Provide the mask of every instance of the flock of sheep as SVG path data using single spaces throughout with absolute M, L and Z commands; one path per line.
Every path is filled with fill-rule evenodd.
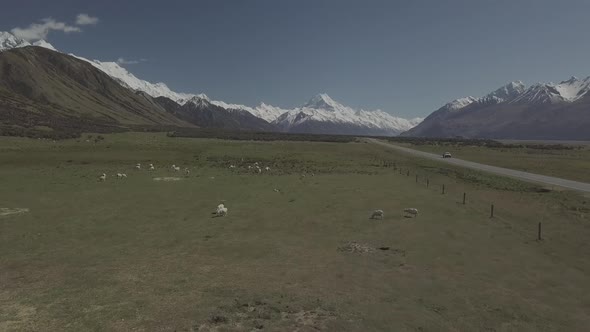
M 219 217 L 227 215 L 228 209 L 223 204 L 219 204 L 216 211 L 214 214 Z M 372 212 L 370 219 L 384 219 L 384 211 L 379 209 Z M 414 208 L 405 208 L 404 212 L 406 216 L 410 216 L 417 217 L 418 213 L 418 209 Z M 254 169 L 256 172 L 261 173 L 263 168 L 261 168 L 258 162 L 255 162 L 254 164 L 247 167 L 249 171 L 250 170 Z M 98 177 L 98 181 L 104 182 L 107 178 L 107 174 L 103 173 Z M 181 167 L 174 164 L 170 167 L 173 171 L 178 172 L 180 171 Z M 120 179 L 127 178 L 127 175 L 124 173 L 117 173 L 117 178 Z M 148 166 L 148 170 L 152 171 L 155 170 L 155 167 L 151 162 Z M 139 163 L 135 164 L 135 169 L 140 170 L 142 169 L 142 165 Z M 190 170 L 186 167 L 184 171 L 186 175 L 190 174 Z M 235 170 L 236 166 L 232 164 L 228 167 Z M 267 166 L 263 169 L 266 171 L 270 171 L 270 167 Z M 274 189 L 274 190 L 278 192 L 278 189 Z
M 382 210 L 374 210 L 371 215 L 370 219 L 383 219 L 384 217 L 384 211 Z M 410 216 L 416 217 L 418 214 L 418 209 L 414 208 L 405 208 L 404 211 L 405 215 L 408 216 L 412 215 Z
M 107 173 L 103 173 L 98 177 L 98 181 L 103 182 L 107 180 Z M 117 173 L 116 175 L 118 179 L 122 179 L 127 178 L 127 174 L 125 173 Z M 172 171 L 178 172 L 182 169 L 180 167 L 173 164 L 171 167 Z M 151 163 L 149 164 L 148 165 L 148 170 L 153 171 L 157 168 Z M 142 166 L 140 162 L 135 165 L 135 169 L 140 170 L 142 169 Z M 183 172 L 187 175 L 191 174 L 189 168 L 185 168 Z

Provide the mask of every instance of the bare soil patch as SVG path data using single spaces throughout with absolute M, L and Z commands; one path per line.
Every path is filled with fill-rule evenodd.
M 0 217 L 9 215 L 26 213 L 30 211 L 29 210 L 28 208 L 0 208 Z
M 179 181 L 183 179 L 179 177 L 178 177 L 157 177 L 152 179 L 155 181 Z
M 213 314 L 209 318 L 206 322 L 193 326 L 193 331 L 245 331 L 268 330 L 309 331 L 326 330 L 328 323 L 336 319 L 336 315 L 329 311 L 319 307 L 311 309 L 295 308 L 279 303 L 271 303 L 263 301 L 243 302 L 236 300 L 233 305 L 225 307 L 221 307 Z

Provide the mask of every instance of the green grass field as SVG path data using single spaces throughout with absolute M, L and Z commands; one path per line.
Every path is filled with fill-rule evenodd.
M 403 146 L 431 153 L 441 154 L 447 151 L 452 153 L 453 157 L 486 164 L 529 172 L 585 182 L 590 182 L 590 145 L 575 145 L 575 149 L 536 149 L 523 147 L 521 148 L 493 148 L 482 146 L 470 146 L 402 143 L 395 143 Z M 546 145 L 548 148 L 552 145 Z
M 257 329 L 276 331 L 585 331 L 590 325 L 590 245 L 590 198 L 567 192 L 546 192 L 533 185 L 412 158 L 368 143 L 244 142 L 166 137 L 162 134 L 110 134 L 97 143 L 73 140 L 57 142 L 16 138 L 0 138 L 0 331 L 249 331 Z M 212 212 L 221 201 L 230 209 L 226 217 L 213 218 Z M 246 168 L 255 162 L 272 169 L 259 175 Z M 417 218 L 404 218 L 403 208 L 416 207 L 421 212 Z M 188 176 L 170 171 L 172 163 L 192 170 Z M 134 170 L 137 163 L 155 163 L 156 171 Z M 386 211 L 384 220 L 368 219 L 374 208 Z M 538 222 L 542 222 L 544 241 L 536 241 Z M 153 181 L 154 177 L 181 177 L 179 181 Z M 104 172 L 109 176 L 105 183 L 96 182 L 98 175 Z M 127 173 L 128 179 L 112 177 L 119 172 Z M 489 218 L 491 204 L 495 205 L 495 218 Z M 467 205 L 462 204 L 463 191 L 467 193 Z

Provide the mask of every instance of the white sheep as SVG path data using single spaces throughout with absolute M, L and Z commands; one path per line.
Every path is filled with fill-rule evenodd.
M 99 176 L 98 180 L 102 182 L 106 181 L 107 176 L 104 172 L 103 174 Z
M 118 179 L 127 178 L 127 175 L 124 173 L 117 173 L 117 177 Z
M 149 170 L 155 170 L 155 169 L 154 165 L 150 163 L 149 166 Z
M 265 167 L 266 172 L 267 171 L 270 171 L 270 167 L 266 166 L 268 167 Z
M 217 211 L 217 215 L 220 216 L 226 216 L 228 211 L 229 210 L 225 207 L 222 208 Z
M 257 168 L 257 172 L 260 173 L 263 171 L 259 168 Z
M 228 209 L 223 205 L 225 204 L 219 204 L 216 211 L 216 215 L 219 216 L 223 216 L 227 215 Z
M 135 167 L 135 168 L 139 170 L 140 168 L 141 170 L 141 164 L 139 163 L 137 163 Z
M 418 209 L 414 208 L 405 208 L 404 211 L 404 213 L 414 215 L 412 216 L 417 217 L 418 213 Z
M 378 216 L 380 220 L 384 218 L 384 211 L 382 210 L 374 210 L 371 215 L 370 219 L 376 219 Z
M 180 167 L 173 164 L 172 167 L 173 170 L 176 171 L 180 171 Z
M 251 170 L 252 168 L 252 166 L 248 166 L 248 169 Z
M 187 176 L 188 174 L 189 176 L 190 172 L 189 168 L 185 168 L 184 171 Z
M 230 165 L 229 168 L 232 169 L 236 167 L 235 165 Z

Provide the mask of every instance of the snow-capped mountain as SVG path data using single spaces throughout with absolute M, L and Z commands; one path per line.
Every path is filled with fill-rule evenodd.
M 153 83 L 140 79 L 115 62 L 104 62 L 96 60 L 92 60 L 72 54 L 68 54 L 93 65 L 96 68 L 109 75 L 123 86 L 136 91 L 142 91 L 153 97 L 165 97 L 181 105 L 188 102 L 195 103 L 202 103 L 204 99 L 211 104 L 229 110 L 244 111 L 271 124 L 276 125 L 285 131 L 300 131 L 307 127 L 306 132 L 322 133 L 325 128 L 330 127 L 329 132 L 334 133 L 343 133 L 389 135 L 394 135 L 413 127 L 423 119 L 419 118 L 408 120 L 393 116 L 380 110 L 373 111 L 355 110 L 338 103 L 325 94 L 320 94 L 311 99 L 300 108 L 286 109 L 262 103 L 254 107 L 211 100 L 204 94 L 180 93 L 173 91 L 164 83 Z M 31 44 L 7 32 L 0 32 L 0 51 L 12 48 L 30 46 Z M 59 52 L 51 44 L 41 39 L 31 45 L 43 47 Z M 346 131 L 338 127 L 347 127 Z M 321 123 L 327 123 L 323 127 Z M 315 129 L 311 130 L 312 124 Z
M 538 83 L 526 88 L 525 84 L 521 81 L 511 82 L 482 97 L 477 98 L 470 96 L 456 99 L 442 106 L 439 110 L 454 111 L 460 110 L 470 105 L 479 104 L 485 105 L 505 103 L 518 104 L 552 104 L 566 102 L 573 102 L 586 95 L 590 95 L 590 76 L 582 80 L 572 76 L 569 80 L 563 81 L 557 84 L 551 83 Z
M 326 94 L 318 94 L 312 98 L 300 108 L 289 110 L 281 115 L 273 122 L 283 131 L 298 132 L 344 134 L 383 135 L 396 135 L 411 128 L 423 119 L 418 118 L 411 120 L 395 117 L 387 113 L 380 110 L 372 111 L 356 110 L 338 103 Z
M 567 101 L 572 102 L 577 100 L 588 94 L 590 91 L 590 77 L 585 78 L 584 80 L 580 80 L 576 77 L 572 76 L 569 80 L 563 81 L 556 85 L 555 84 L 555 88 L 563 98 Z
M 31 45 L 35 46 L 42 47 L 55 51 L 57 51 L 57 49 L 52 45 L 46 41 L 44 40 L 38 40 Z
M 474 97 L 470 96 L 468 97 L 467 97 L 456 99 L 444 105 L 442 108 L 451 111 L 458 110 L 463 108 L 477 101 L 479 99 Z
M 486 138 L 541 139 L 590 139 L 590 133 L 587 129 L 590 125 L 590 76 L 582 80 L 573 77 L 557 84 L 551 83 L 538 83 L 526 88 L 522 81 L 512 82 L 480 98 L 469 97 L 458 99 L 445 105 L 431 114 L 421 123 L 402 135 L 408 136 L 449 137 L 460 136 Z
M 480 102 L 490 102 L 494 103 L 509 102 L 515 99 L 525 91 L 526 87 L 522 81 L 514 81 L 516 82 L 511 82 L 501 87 L 489 94 L 479 99 Z
M 552 104 L 564 102 L 573 102 L 588 94 L 590 90 L 590 76 L 583 80 L 580 80 L 575 77 L 571 77 L 569 80 L 563 81 L 557 84 L 551 83 L 538 83 L 533 85 L 516 98 L 513 102 L 519 103 Z
M 104 62 L 96 60 L 90 60 L 73 54 L 69 54 L 77 58 L 88 62 L 98 69 L 104 72 L 116 80 L 121 84 L 131 89 L 144 92 L 154 97 L 166 97 L 182 104 L 187 100 L 198 95 L 185 93 L 178 93 L 173 91 L 164 83 L 159 82 L 157 83 L 151 83 L 140 79 L 115 62 Z
M 7 32 L 4 32 L 0 31 L 0 51 L 6 50 L 14 48 L 29 46 L 31 45 L 30 43 Z

